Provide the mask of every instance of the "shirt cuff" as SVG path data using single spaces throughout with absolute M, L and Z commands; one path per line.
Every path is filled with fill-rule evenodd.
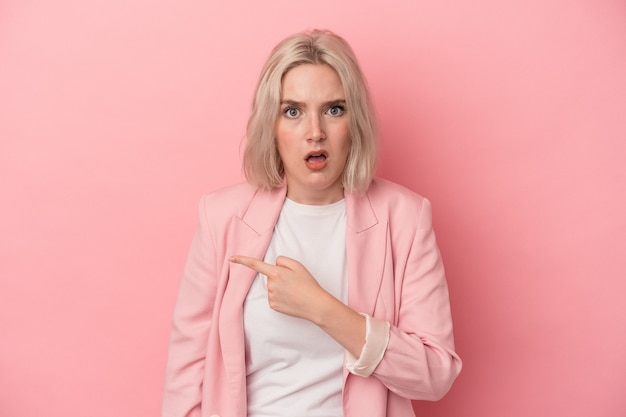
M 365 343 L 361 351 L 359 358 L 354 357 L 351 353 L 347 351 L 346 368 L 350 373 L 364 377 L 369 377 L 374 371 L 382 359 L 386 350 L 389 340 L 390 326 L 388 322 L 373 318 L 366 314 L 359 313 L 366 318 L 366 332 Z

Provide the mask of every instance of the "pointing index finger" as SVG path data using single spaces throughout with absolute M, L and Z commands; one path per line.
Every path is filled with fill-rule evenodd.
M 242 256 L 236 255 L 229 258 L 230 262 L 240 264 L 254 270 L 259 273 L 267 275 L 271 272 L 271 270 L 274 266 L 266 263 L 258 259 L 252 257 Z

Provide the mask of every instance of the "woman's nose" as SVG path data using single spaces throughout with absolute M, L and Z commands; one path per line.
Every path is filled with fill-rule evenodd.
M 314 115 L 310 117 L 309 127 L 309 131 L 307 136 L 307 140 L 316 141 L 314 142 L 325 140 L 325 135 L 322 118 L 318 115 Z

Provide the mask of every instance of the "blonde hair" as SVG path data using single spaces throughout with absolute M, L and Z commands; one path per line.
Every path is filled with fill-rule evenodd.
M 337 73 L 343 87 L 350 119 L 351 146 L 343 176 L 343 187 L 348 191 L 356 193 L 364 193 L 373 178 L 376 167 L 377 153 L 375 118 L 365 78 L 362 73 L 352 49 L 346 41 L 332 32 L 323 30 L 313 30 L 292 35 L 280 42 L 273 50 L 264 66 L 255 92 L 252 110 L 247 127 L 247 139 L 243 159 L 243 171 L 248 182 L 267 191 L 283 184 L 284 167 L 275 143 L 275 124 L 279 116 L 283 77 L 288 71 L 302 64 L 327 65 Z

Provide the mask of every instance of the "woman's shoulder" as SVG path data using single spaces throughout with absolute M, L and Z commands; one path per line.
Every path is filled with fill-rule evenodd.
M 394 207 L 399 204 L 400 208 L 404 207 L 421 207 L 425 204 L 428 204 L 428 200 L 424 197 L 416 192 L 402 185 L 383 178 L 377 177 L 373 179 L 367 192 L 370 201 L 375 204 L 384 204 Z
M 244 219 L 252 217 L 252 218 L 265 217 L 272 214 L 281 207 L 284 200 L 286 188 L 284 187 L 275 188 L 271 190 L 263 190 L 247 183 L 241 183 L 224 187 L 208 193 L 203 196 L 200 204 L 202 212 L 208 217 L 214 218 L 218 223 L 226 219 L 237 217 Z
M 243 183 L 239 183 L 226 186 L 211 191 L 204 194 L 202 198 L 205 200 L 216 200 L 216 201 L 233 199 L 234 200 L 239 200 L 243 199 L 253 196 L 259 189 L 245 182 L 241 182 Z
M 381 219 L 386 219 L 391 225 L 400 226 L 399 229 L 408 231 L 418 227 L 422 228 L 431 226 L 432 216 L 430 203 L 428 199 L 404 186 L 391 181 L 379 178 L 375 178 L 372 182 L 367 192 L 368 198 L 373 209 L 377 216 Z
M 221 216 L 219 215 L 230 216 L 243 212 L 259 189 L 247 183 L 239 183 L 227 186 L 208 192 L 201 197 L 200 206 L 202 212 L 210 214 L 212 216 Z

